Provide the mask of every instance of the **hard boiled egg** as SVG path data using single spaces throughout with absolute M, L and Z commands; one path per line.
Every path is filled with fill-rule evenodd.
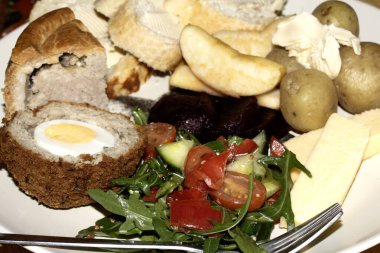
M 39 146 L 53 154 L 60 156 L 70 155 L 73 156 L 78 156 L 81 154 L 94 154 L 102 151 L 104 147 L 113 147 L 115 143 L 115 137 L 108 131 L 94 124 L 75 120 L 58 119 L 56 120 L 46 121 L 37 126 L 34 131 L 34 139 Z

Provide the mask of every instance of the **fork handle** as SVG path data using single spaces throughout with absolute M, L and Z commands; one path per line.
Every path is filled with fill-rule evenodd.
M 0 233 L 0 244 L 13 244 L 34 246 L 53 247 L 89 248 L 126 249 L 150 249 L 173 250 L 179 250 L 191 252 L 200 253 L 204 251 L 200 247 L 192 245 L 188 245 L 177 242 L 163 243 L 165 242 L 148 242 L 127 240 L 103 239 L 78 238 L 72 237 L 50 236 L 40 235 L 14 234 Z

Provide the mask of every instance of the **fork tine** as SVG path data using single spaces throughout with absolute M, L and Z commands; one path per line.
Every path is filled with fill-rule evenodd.
M 272 253 L 289 252 L 296 252 L 303 248 L 325 231 L 329 227 L 339 219 L 343 213 L 342 209 L 338 203 L 336 203 L 324 211 L 303 224 L 272 240 L 271 240 L 259 246 L 263 248 Z

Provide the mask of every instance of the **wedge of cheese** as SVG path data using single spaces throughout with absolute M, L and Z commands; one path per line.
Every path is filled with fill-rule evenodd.
M 374 109 L 352 116 L 351 119 L 359 123 L 361 123 L 370 128 L 370 137 L 364 153 L 363 160 L 367 159 L 379 153 L 380 153 L 380 109 Z M 317 129 L 304 134 L 300 135 L 289 140 L 284 143 L 287 148 L 291 151 L 296 154 L 298 160 L 303 164 L 305 164 L 320 136 L 323 130 L 324 129 Z M 294 182 L 296 180 L 300 172 L 298 169 L 293 169 L 291 176 Z
M 301 224 L 335 203 L 342 204 L 347 194 L 361 164 L 365 149 L 367 145 L 369 137 L 369 128 L 361 124 L 337 114 L 333 114 L 328 121 L 305 165 L 312 174 L 312 179 L 302 172 L 295 183 L 291 192 L 292 207 L 295 217 L 295 221 L 296 225 Z

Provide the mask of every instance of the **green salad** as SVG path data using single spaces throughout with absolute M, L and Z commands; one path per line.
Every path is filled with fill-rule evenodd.
M 157 241 L 179 241 L 185 243 L 199 244 L 205 252 L 215 252 L 219 250 L 232 250 L 244 252 L 266 252 L 257 244 L 268 240 L 275 225 L 281 217 L 285 218 L 289 230 L 294 227 L 294 217 L 291 207 L 290 191 L 293 185 L 290 175 L 291 168 L 296 167 L 311 177 L 311 174 L 281 142 L 273 137 L 268 139 L 263 130 L 255 138 L 251 139 L 236 136 L 220 137 L 216 140 L 206 143 L 200 143 L 194 136 L 183 130 L 166 123 L 147 123 L 146 114 L 140 110 L 133 111 L 135 123 L 142 125 L 147 136 L 148 142 L 144 156 L 132 177 L 123 177 L 113 180 L 113 189 L 106 191 L 95 189 L 88 190 L 89 196 L 111 214 L 99 220 L 92 226 L 79 232 L 78 237 L 106 237 L 130 240 Z

